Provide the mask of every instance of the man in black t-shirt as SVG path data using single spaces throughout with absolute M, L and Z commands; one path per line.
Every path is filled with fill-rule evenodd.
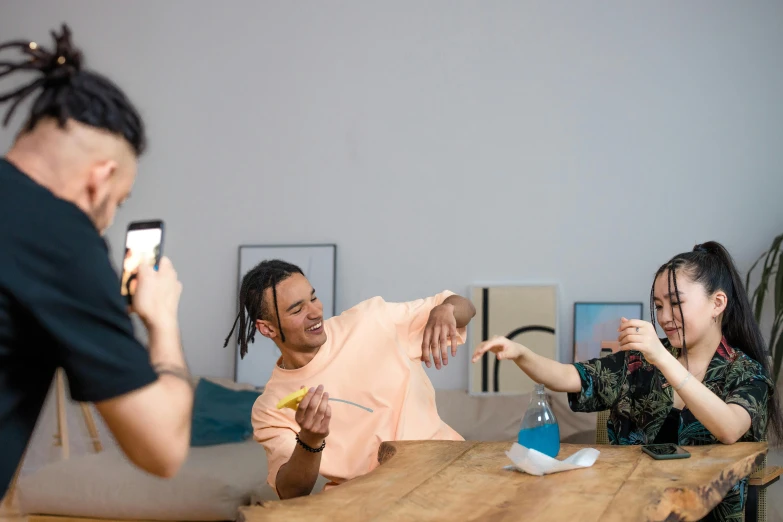
M 170 476 L 177 472 L 188 451 L 193 392 L 180 344 L 177 312 L 181 287 L 171 262 L 164 257 L 157 272 L 147 266 L 139 270 L 133 308 L 150 332 L 148 351 L 134 337 L 132 324 L 120 292 L 119 277 L 110 264 L 108 248 L 101 235 L 112 221 L 117 207 L 129 195 L 145 140 L 142 119 L 121 90 L 106 78 L 82 68 L 82 56 L 71 44 L 69 31 L 64 25 L 52 52 L 33 42 L 13 42 L 0 46 L 0 50 L 19 50 L 26 56 L 15 65 L 4 60 L 0 78 L 17 70 L 34 71 L 39 76 L 30 84 L 0 97 L 0 102 L 11 102 L 4 126 L 21 100 L 37 89 L 41 89 L 25 125 L 0 165 L 0 498 L 4 496 L 33 431 L 57 367 L 64 368 L 73 400 L 94 403 L 121 447 L 132 462 L 155 475 Z

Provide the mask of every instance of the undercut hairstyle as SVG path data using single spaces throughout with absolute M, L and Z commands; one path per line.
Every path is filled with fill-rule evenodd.
M 53 119 L 61 129 L 71 120 L 102 130 L 123 138 L 131 147 L 137 157 L 142 155 L 146 147 L 146 140 L 144 123 L 137 110 L 118 86 L 102 75 L 83 68 L 83 55 L 73 44 L 69 28 L 63 23 L 60 33 L 51 32 L 55 44 L 52 50 L 34 41 L 22 40 L 0 43 L 0 52 L 14 50 L 23 55 L 16 61 L 8 61 L 0 58 L 0 79 L 8 77 L 15 73 L 32 73 L 35 77 L 28 83 L 7 92 L 0 91 L 0 104 L 10 104 L 3 119 L 3 127 L 7 126 L 19 105 L 31 95 L 40 89 L 40 93 L 32 104 L 31 110 L 22 132 L 31 132 L 42 120 Z
M 769 378 L 774 380 L 765 342 L 758 323 L 754 317 L 746 289 L 732 258 L 724 246 L 717 242 L 712 241 L 696 245 L 692 251 L 678 254 L 659 268 L 655 275 L 650 295 L 651 323 L 656 324 L 654 293 L 655 282 L 665 271 L 668 282 L 668 291 L 671 301 L 672 311 L 677 306 L 682 329 L 682 350 L 687 366 L 688 360 L 685 327 L 677 282 L 677 272 L 684 274 L 693 282 L 701 284 L 708 295 L 712 295 L 717 291 L 722 290 L 727 296 L 727 305 L 724 311 L 721 326 L 722 332 L 729 345 L 740 350 L 761 365 Z M 773 389 L 769 395 L 768 405 L 769 423 L 779 440 L 783 440 L 783 415 L 781 411 L 777 390 Z
M 277 300 L 276 288 L 279 283 L 295 274 L 304 275 L 302 270 L 297 266 L 281 260 L 265 260 L 258 264 L 243 277 L 239 295 L 239 313 L 224 343 L 225 348 L 239 322 L 238 337 L 238 342 L 240 346 L 240 355 L 243 359 L 248 349 L 248 343 L 254 342 L 257 320 L 273 320 L 270 304 L 265 301 L 264 296 L 266 290 L 272 288 L 272 304 L 281 340 L 285 343 L 285 336 L 281 326 Z

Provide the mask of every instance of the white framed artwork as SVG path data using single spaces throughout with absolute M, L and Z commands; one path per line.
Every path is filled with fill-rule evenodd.
M 472 300 L 477 310 L 476 316 L 471 323 L 470 334 L 472 349 L 496 335 L 506 337 L 523 344 L 538 354 L 554 360 L 558 360 L 558 299 L 559 289 L 556 284 L 500 284 L 474 285 L 471 289 Z M 469 366 L 468 387 L 470 395 L 500 394 L 505 395 L 520 395 L 532 392 L 535 383 L 511 361 L 499 361 L 492 352 L 486 352 L 479 361 Z

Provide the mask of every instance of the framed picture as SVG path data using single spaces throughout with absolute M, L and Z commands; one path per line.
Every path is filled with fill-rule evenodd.
M 504 336 L 523 344 L 542 356 L 557 360 L 558 340 L 556 333 L 558 302 L 558 287 L 552 283 L 532 285 L 514 285 L 474 286 L 471 290 L 472 301 L 477 309 L 477 316 L 472 320 L 469 333 L 473 350 L 483 341 L 497 335 Z M 469 394 L 474 395 L 494 394 L 509 395 L 527 394 L 533 391 L 535 383 L 511 361 L 500 361 L 489 351 L 477 363 L 469 365 Z
M 574 361 L 578 362 L 600 357 L 602 353 L 602 349 L 616 351 L 619 325 L 622 317 L 629 319 L 641 319 L 643 312 L 643 302 L 575 302 L 574 307 Z
M 237 299 L 243 276 L 263 260 L 279 259 L 298 266 L 311 283 L 323 305 L 323 315 L 325 320 L 335 315 L 336 265 L 336 244 L 316 244 L 314 245 L 243 245 L 239 247 Z M 281 353 L 274 342 L 257 333 L 254 343 L 249 344 L 247 354 L 241 359 L 238 341 L 236 337 L 234 342 L 235 352 L 235 381 L 263 387 L 268 381 Z

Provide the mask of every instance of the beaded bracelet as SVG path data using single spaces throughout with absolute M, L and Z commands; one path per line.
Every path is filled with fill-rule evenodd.
M 681 381 L 679 385 L 675 387 L 675 391 L 678 391 L 685 385 L 692 375 L 689 371 L 685 378 Z
M 306 450 L 313 453 L 318 453 L 323 451 L 325 447 L 326 443 L 325 439 L 320 446 L 319 448 L 313 448 L 308 445 L 302 441 L 300 439 L 298 433 L 296 436 L 296 442 L 302 447 Z

